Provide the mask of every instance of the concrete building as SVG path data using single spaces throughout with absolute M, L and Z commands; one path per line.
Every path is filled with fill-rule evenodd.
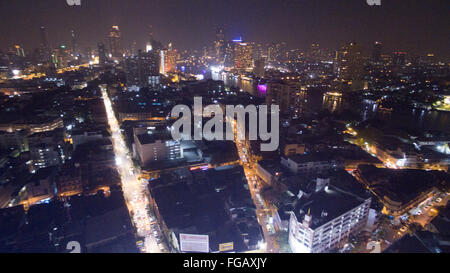
M 112 140 L 110 135 L 107 131 L 103 130 L 99 130 L 95 129 L 92 130 L 87 130 L 74 132 L 72 135 L 73 149 L 75 150 L 79 145 L 90 142 L 95 141 L 106 139 Z
M 139 160 L 142 166 L 144 166 L 153 161 L 170 160 L 179 159 L 183 157 L 182 149 L 181 151 L 180 146 L 180 142 L 173 140 L 170 136 L 163 134 L 142 134 L 138 135 L 134 134 L 134 149 L 135 155 Z
M 319 173 L 327 170 L 334 169 L 341 167 L 343 167 L 343 162 L 329 157 L 326 153 L 312 153 L 314 154 L 300 155 L 295 155 L 281 158 L 281 164 L 288 168 L 291 172 L 296 173 Z
M 235 42 L 234 45 L 234 65 L 235 69 L 242 70 L 248 70 L 252 69 L 253 65 L 253 47 L 251 44 L 242 42 Z
M 130 56 L 126 57 L 125 62 L 125 68 L 127 83 L 128 86 L 135 86 L 142 87 L 155 86 L 159 83 L 160 61 L 160 57 L 158 51 L 154 50 L 143 52 L 140 49 L 136 56 Z
M 269 160 L 262 160 L 257 163 L 256 172 L 257 176 L 263 180 L 266 183 L 271 186 L 273 186 L 277 184 L 280 180 L 283 174 L 281 169 L 281 165 L 277 162 Z
M 299 81 L 272 80 L 266 84 L 267 88 L 266 97 L 266 103 L 269 107 L 272 103 L 280 106 L 280 112 L 285 113 L 293 113 L 291 111 L 298 112 L 298 96 L 300 92 L 301 87 Z
M 41 144 L 34 147 L 30 148 L 30 158 L 32 161 L 34 171 L 41 168 L 45 168 L 60 165 L 62 160 L 61 156 L 58 151 L 54 146 L 45 144 Z
M 346 242 L 350 235 L 356 234 L 366 227 L 368 218 L 371 201 L 371 197 L 363 197 L 341 189 L 332 183 L 328 184 L 318 183 L 318 187 L 312 192 L 299 192 L 299 198 L 291 215 L 289 225 L 289 243 L 293 252 L 298 253 L 321 253 L 330 251 L 341 248 Z

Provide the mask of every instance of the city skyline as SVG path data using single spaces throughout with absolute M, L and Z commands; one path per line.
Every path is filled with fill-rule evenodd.
M 412 54 L 419 55 L 431 52 L 442 58 L 448 57 L 446 50 L 448 39 L 444 29 L 437 26 L 445 24 L 448 7 L 443 1 L 411 1 L 407 4 L 386 2 L 379 6 L 369 6 L 365 1 L 357 0 L 346 3 L 333 3 L 327 0 L 316 3 L 309 1 L 258 1 L 257 6 L 255 1 L 225 5 L 221 2 L 213 3 L 209 1 L 182 2 L 166 1 L 131 1 L 127 7 L 120 9 L 117 1 L 82 2 L 81 6 L 69 6 L 63 1 L 52 0 L 24 5 L 19 1 L 1 4 L 2 16 L 7 21 L 14 21 L 14 25 L 6 24 L 0 26 L 3 37 L 0 47 L 4 51 L 18 43 L 28 52 L 40 46 L 40 26 L 46 26 L 49 42 L 52 47 L 71 43 L 71 30 L 75 31 L 79 48 L 93 47 L 99 42 L 107 43 L 107 37 L 112 25 L 119 25 L 123 39 L 123 47 L 127 48 L 135 41 L 139 48 L 143 48 L 149 39 L 150 30 L 156 39 L 167 43 L 172 42 L 177 49 L 194 49 L 199 50 L 206 45 L 210 46 L 217 28 L 223 28 L 226 40 L 242 37 L 246 41 L 253 41 L 265 44 L 275 42 L 286 42 L 290 48 L 308 49 L 311 44 L 317 42 L 324 48 L 331 50 L 339 48 L 348 41 L 356 41 L 370 50 L 375 41 L 383 41 L 385 51 L 405 51 Z M 11 14 L 20 9 L 22 13 L 12 19 Z
M 272 257 L 264 258 L 265 253 L 450 253 L 450 52 L 448 48 L 448 3 L 442 1 L 334 0 L 175 0 L 64 0 L 32 1 L 19 0 L 1 2 L 0 49 L 0 253 L 181 253 L 164 266 L 182 268 L 222 268 L 269 269 L 274 272 L 279 265 Z M 228 253 L 227 263 L 211 258 L 206 265 L 193 258 L 191 253 Z M 252 253 L 263 258 L 241 259 L 239 253 Z

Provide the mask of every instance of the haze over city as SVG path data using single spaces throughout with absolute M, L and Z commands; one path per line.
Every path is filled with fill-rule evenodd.
M 319 267 L 323 263 L 356 267 L 344 260 L 356 253 L 450 253 L 450 227 L 450 60 L 448 27 L 449 1 L 281 0 L 154 0 L 81 0 L 78 6 L 75 1 L 0 1 L 0 241 L 0 253 L 158 253 L 164 255 L 146 255 L 145 262 L 153 268 L 160 265 L 175 272 L 238 272 L 275 272 L 286 262 L 299 268 L 320 256 Z M 331 255 L 303 257 L 301 253 L 326 253 Z M 396 256 L 395 261 L 403 266 L 416 261 L 402 261 Z M 339 263 L 332 263 L 327 257 L 339 257 Z M 207 253 L 224 253 L 223 258 Z

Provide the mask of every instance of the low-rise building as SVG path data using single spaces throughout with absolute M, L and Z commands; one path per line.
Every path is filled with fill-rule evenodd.
M 344 163 L 340 160 L 332 158 L 329 153 L 323 152 L 325 153 L 315 153 L 303 155 L 295 155 L 281 158 L 281 164 L 288 168 L 292 173 L 313 173 L 322 172 L 327 170 L 339 168 L 343 167 Z
M 437 171 L 428 171 L 412 169 L 398 169 L 378 168 L 372 165 L 359 165 L 355 172 L 355 176 L 372 191 L 384 206 L 383 213 L 394 216 L 400 216 L 414 208 L 423 201 L 431 197 L 438 192 L 437 186 L 442 183 L 448 183 L 448 174 Z

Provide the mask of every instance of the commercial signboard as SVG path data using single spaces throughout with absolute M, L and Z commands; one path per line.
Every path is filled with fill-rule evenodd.
M 202 252 L 206 253 L 209 252 L 209 236 L 207 235 L 184 234 L 183 234 L 180 234 L 180 250 L 183 252 Z
M 225 243 L 219 244 L 219 250 L 220 252 L 231 251 L 234 249 L 234 243 L 232 242 L 228 242 L 230 243 Z

